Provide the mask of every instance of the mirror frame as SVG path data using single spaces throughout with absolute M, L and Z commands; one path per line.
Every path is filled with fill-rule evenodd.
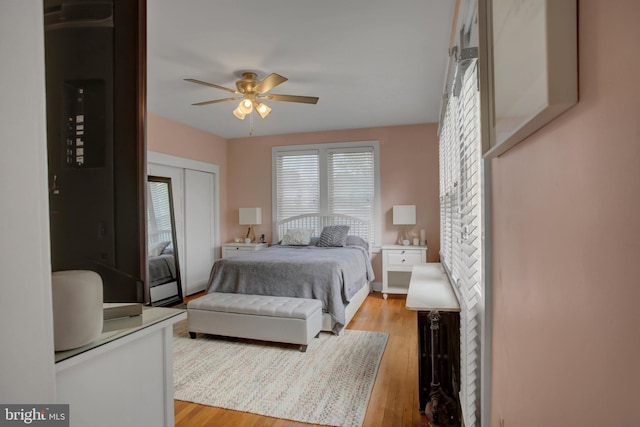
M 148 248 L 146 254 L 147 258 L 146 262 L 147 274 L 147 287 L 149 294 L 149 304 L 152 306 L 173 306 L 184 302 L 183 296 L 179 262 L 177 235 L 175 221 L 175 216 L 171 178 L 149 175 L 147 177 L 145 197 L 148 197 L 149 193 L 148 187 L 151 182 L 164 183 L 168 186 L 168 191 L 172 240 L 177 289 L 177 295 L 165 298 L 154 302 L 151 297 Z M 149 231 L 147 226 L 147 233 L 145 243 L 148 247 L 148 239 Z M 145 214 L 146 222 L 148 225 L 148 211 Z M 150 207 L 150 201 L 146 202 Z

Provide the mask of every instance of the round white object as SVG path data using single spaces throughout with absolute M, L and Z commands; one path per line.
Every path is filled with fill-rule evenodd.
M 92 271 L 84 270 L 69 270 L 52 272 L 52 290 L 55 351 L 63 351 L 83 346 L 90 343 L 100 336 L 103 326 L 103 285 L 101 276 Z

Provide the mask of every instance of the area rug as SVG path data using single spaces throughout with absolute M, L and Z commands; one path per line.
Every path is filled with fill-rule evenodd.
M 387 333 L 346 330 L 340 337 L 324 332 L 308 346 L 306 353 L 299 352 L 298 346 L 237 339 L 228 339 L 201 334 L 194 340 L 188 337 L 186 321 L 174 325 L 174 399 L 306 423 L 334 426 L 362 426 L 371 392 L 388 338 Z

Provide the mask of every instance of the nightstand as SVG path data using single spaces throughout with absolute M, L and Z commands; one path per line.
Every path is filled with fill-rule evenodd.
M 407 294 L 408 292 L 412 268 L 415 265 L 426 263 L 427 257 L 427 246 L 382 245 L 383 283 L 383 297 L 387 299 L 388 294 Z
M 226 258 L 232 256 L 264 249 L 268 247 L 268 243 L 228 243 L 222 245 L 222 258 Z

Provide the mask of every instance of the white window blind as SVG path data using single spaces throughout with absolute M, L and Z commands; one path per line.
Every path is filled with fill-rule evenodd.
M 303 152 L 280 153 L 276 160 L 276 186 L 277 208 L 277 221 L 299 215 L 320 212 L 320 181 L 319 154 L 317 149 Z
M 368 220 L 372 226 L 368 234 L 373 235 L 375 199 L 375 173 L 373 148 L 369 147 L 349 150 L 342 150 L 334 149 L 328 151 L 327 168 L 328 214 L 342 214 Z
M 274 151 L 275 176 L 274 197 L 275 220 L 279 221 L 299 215 L 306 214 L 333 215 L 338 214 L 360 218 L 370 224 L 370 230 L 365 232 L 371 245 L 376 245 L 376 231 L 379 226 L 376 213 L 379 204 L 378 199 L 376 155 L 377 142 L 366 144 L 361 143 L 347 144 L 319 144 L 308 150 L 297 147 L 277 147 Z
M 482 196 L 479 94 L 477 88 L 477 64 L 474 59 L 462 72 L 460 93 L 449 97 L 440 131 L 441 260 L 449 274 L 457 293 L 461 307 L 460 330 L 461 337 L 460 386 L 459 396 L 466 427 L 479 426 L 480 414 L 480 381 L 481 375 L 480 350 L 481 318 L 483 308 L 482 295 L 482 272 L 481 268 L 482 254 Z
M 172 230 L 171 221 L 171 216 L 169 192 L 169 186 L 165 184 L 159 184 L 151 182 L 149 186 L 149 194 L 147 210 L 147 219 L 149 244 L 153 244 L 158 242 Z

